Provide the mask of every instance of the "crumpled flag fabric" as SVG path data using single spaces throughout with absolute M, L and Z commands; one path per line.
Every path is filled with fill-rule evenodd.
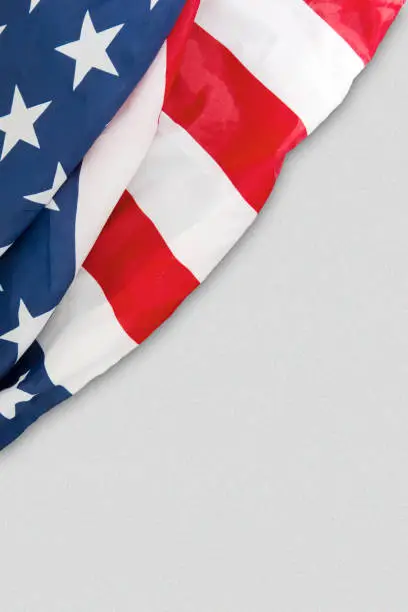
M 104 372 L 148 337 L 209 274 L 256 218 L 270 194 L 287 153 L 320 124 L 340 104 L 354 80 L 374 54 L 384 34 L 405 2 L 369 0 L 258 0 L 254 3 L 238 0 L 187 0 L 177 21 L 148 70 L 96 141 L 88 137 L 86 153 L 77 142 L 72 145 L 82 162 L 76 167 L 71 163 L 62 185 L 50 190 L 26 228 L 21 224 L 19 237 L 0 259 L 0 370 L 2 374 L 0 398 L 0 448 L 9 443 L 48 409 L 75 393 L 96 376 Z M 111 81 L 95 66 L 74 91 L 86 98 L 85 88 L 91 78 L 111 93 Z M 159 11 L 168 0 L 154 0 L 150 12 Z M 42 271 L 32 264 L 45 252 Z M 172 3 L 173 19 L 183 3 Z M 37 14 L 52 0 L 40 0 Z M 98 103 L 89 99 L 88 114 Z M 7 158 L 25 145 L 19 142 Z M 44 309 L 42 298 L 53 295 Z M 128 77 L 131 84 L 133 66 L 130 61 Z M 65 222 L 59 225 L 57 219 L 65 216 Z M 59 259 L 58 248 L 66 250 Z

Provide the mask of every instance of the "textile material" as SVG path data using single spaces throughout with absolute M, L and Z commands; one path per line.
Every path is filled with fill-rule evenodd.
M 151 334 L 208 275 L 252 223 L 270 195 L 286 154 L 313 130 L 340 104 L 355 78 L 371 58 L 404 1 L 339 0 L 335 2 L 304 0 L 257 0 L 254 5 L 243 0 L 163 0 L 132 2 L 62 2 L 57 11 L 52 0 L 10 1 L 0 11 L 0 73 L 5 84 L 0 94 L 0 196 L 0 375 L 0 448 L 10 442 L 47 410 L 75 393 L 126 355 Z

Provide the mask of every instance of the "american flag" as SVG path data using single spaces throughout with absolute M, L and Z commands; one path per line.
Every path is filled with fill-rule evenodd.
M 58 0 L 7 0 L 0 4 L 0 362 L 0 449 L 12 441 L 43 413 L 70 396 L 120 360 L 147 338 L 210 273 L 257 217 L 272 190 L 286 154 L 317 127 L 341 103 L 354 80 L 373 55 L 405 0 L 254 0 Z

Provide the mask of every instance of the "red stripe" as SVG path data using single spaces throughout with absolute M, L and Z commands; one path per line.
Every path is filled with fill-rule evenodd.
M 125 192 L 103 230 L 86 261 L 84 266 L 100 285 L 112 307 L 121 327 L 139 344 L 156 329 L 199 284 L 197 280 L 173 255 L 153 223 L 139 208 L 129 193 Z
M 385 1 L 371 0 L 304 0 L 312 8 L 343 37 L 367 64 L 372 59 L 388 28 L 404 4 L 406 0 L 389 0 Z
M 195 23 L 180 66 L 179 73 L 164 107 L 165 112 L 188 132 L 216 161 L 249 204 L 259 211 L 270 194 L 287 152 L 306 136 L 306 131 L 299 118 L 261 83 L 222 45 Z
M 175 26 L 167 39 L 167 47 L 166 90 L 166 97 L 167 97 L 179 68 L 183 53 L 185 49 L 186 41 L 188 40 L 200 2 L 200 0 L 187 0 L 187 1 L 179 17 Z

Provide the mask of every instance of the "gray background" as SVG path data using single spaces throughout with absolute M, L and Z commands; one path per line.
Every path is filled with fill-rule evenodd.
M 133 355 L 77 397 L 52 412 L 0 456 L 0 607 L 8 612 L 408 612 L 408 214 L 407 189 L 408 13 L 404 13 L 341 109 L 289 158 L 269 205 L 233 254 L 158 333 Z

